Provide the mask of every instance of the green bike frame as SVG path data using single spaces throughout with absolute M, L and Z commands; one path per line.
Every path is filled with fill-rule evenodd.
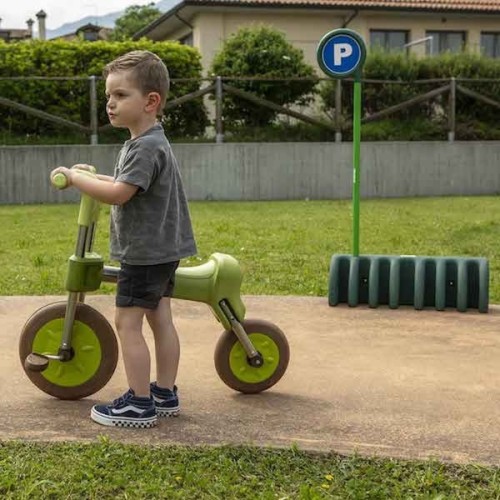
M 242 275 L 238 261 L 229 255 L 214 252 L 206 263 L 195 267 L 178 267 L 175 276 L 174 298 L 205 303 L 209 306 L 217 320 L 228 330 L 233 330 L 245 350 L 252 365 L 259 366 L 262 362 L 262 358 L 252 344 L 242 325 L 246 311 L 240 295 Z M 66 278 L 66 288 L 69 292 L 60 353 L 52 359 L 70 360 L 72 327 L 77 303 L 84 301 L 85 292 L 99 290 L 102 281 L 116 283 L 120 267 L 105 266 L 103 258 L 93 251 L 94 237 L 99 214 L 99 202 L 82 193 L 78 222 L 78 234 L 75 252 L 69 259 L 68 272 Z M 63 174 L 56 174 L 52 180 L 56 187 L 65 188 L 67 180 Z M 96 173 L 81 170 L 81 174 L 93 176 Z

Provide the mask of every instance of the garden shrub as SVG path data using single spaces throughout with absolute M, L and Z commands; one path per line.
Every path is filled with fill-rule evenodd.
M 383 83 L 367 82 L 363 83 L 363 110 L 364 116 L 372 114 L 448 84 L 451 77 L 477 80 L 457 83 L 500 102 L 500 61 L 469 53 L 444 55 L 421 58 L 410 55 L 373 52 L 368 55 L 363 74 L 364 80 L 390 80 L 399 83 Z M 448 92 L 432 99 L 397 112 L 385 119 L 394 122 L 393 132 L 388 135 L 397 135 L 400 139 L 417 140 L 427 140 L 430 134 L 433 138 L 438 130 L 442 130 L 441 139 L 446 138 L 448 113 Z M 456 110 L 456 138 L 465 140 L 482 139 L 496 139 L 498 135 L 498 109 L 457 91 Z M 323 109 L 331 118 L 334 114 L 336 81 L 332 80 L 323 84 L 320 88 Z M 350 120 L 353 107 L 352 98 L 352 82 L 344 81 L 342 105 L 344 121 Z M 372 132 L 381 129 L 374 136 L 379 136 L 381 141 L 388 130 L 386 125 L 375 121 L 368 124 Z M 420 127 L 420 132 L 416 134 L 411 130 L 412 123 L 421 123 L 426 119 L 430 128 Z M 443 82 L 418 83 L 419 80 L 443 79 Z M 479 79 L 496 79 L 496 82 L 480 82 Z
M 201 56 L 197 50 L 174 42 L 153 42 L 148 40 L 117 42 L 72 42 L 55 40 L 8 43 L 0 42 L 0 96 L 85 125 L 90 123 L 89 76 L 97 75 L 98 121 L 101 126 L 108 123 L 105 108 L 104 81 L 100 78 L 105 65 L 113 59 L 131 50 L 149 50 L 157 54 L 167 65 L 171 79 L 194 79 L 190 81 L 171 82 L 170 100 L 199 89 L 201 81 Z M 2 105 L 0 109 L 0 133 L 14 136 L 64 134 L 73 135 L 75 131 Z M 165 122 L 165 127 L 169 135 L 190 137 L 203 134 L 208 121 L 202 98 L 174 108 L 168 112 Z M 85 77 L 85 80 L 6 80 L 5 77 Z
M 303 105 L 311 101 L 316 83 L 312 80 L 292 80 L 298 77 L 315 77 L 314 68 L 305 62 L 303 52 L 288 42 L 283 33 L 265 25 L 258 25 L 242 28 L 227 39 L 220 52 L 216 54 L 211 67 L 211 73 L 215 76 L 222 76 L 230 85 L 282 106 Z M 226 129 L 237 129 L 241 127 L 270 125 L 278 114 L 278 112 L 226 93 L 224 97 L 224 116 Z M 281 81 L 237 80 L 236 77 L 251 77 L 265 79 L 280 79 Z

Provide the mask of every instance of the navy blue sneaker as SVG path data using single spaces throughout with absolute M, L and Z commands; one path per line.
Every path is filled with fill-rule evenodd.
M 147 428 L 155 426 L 157 422 L 157 415 L 154 402 L 152 398 L 136 397 L 133 391 L 130 388 L 125 394 L 107 405 L 95 405 L 91 411 L 91 418 L 97 423 L 108 426 L 124 427 Z
M 164 417 L 177 416 L 180 411 L 180 407 L 177 392 L 177 386 L 174 386 L 173 391 L 169 389 L 158 387 L 156 382 L 150 383 L 151 395 L 155 404 L 158 417 Z

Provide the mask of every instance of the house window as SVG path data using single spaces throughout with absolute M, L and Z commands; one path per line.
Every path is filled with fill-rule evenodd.
M 405 46 L 408 42 L 409 32 L 401 30 L 370 30 L 370 44 L 371 48 L 378 48 L 388 52 L 402 51 L 405 50 Z
M 84 31 L 83 36 L 84 40 L 87 41 L 97 41 L 98 39 L 98 32 L 94 31 Z
M 465 46 L 466 37 L 466 33 L 461 31 L 426 31 L 426 37 L 432 37 L 432 40 L 426 44 L 427 49 L 427 54 L 434 55 L 447 52 L 456 53 L 462 52 Z
M 193 34 L 192 32 L 187 35 L 179 39 L 179 42 L 184 45 L 191 46 L 192 48 L 193 44 Z
M 482 32 L 481 35 L 481 53 L 486 56 L 493 58 L 500 58 L 500 33 L 492 33 Z

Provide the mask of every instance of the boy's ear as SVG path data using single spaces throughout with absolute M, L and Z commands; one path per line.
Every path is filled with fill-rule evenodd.
M 156 113 L 157 108 L 160 106 L 161 102 L 161 97 L 159 93 L 155 92 L 150 92 L 147 97 L 146 110 L 147 111 L 152 112 L 150 111 L 155 111 Z

